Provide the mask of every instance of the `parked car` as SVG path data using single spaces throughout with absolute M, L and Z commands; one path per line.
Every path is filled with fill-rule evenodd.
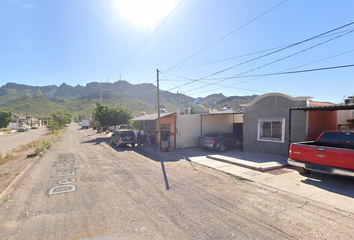
M 134 132 L 130 130 L 117 130 L 119 131 L 115 131 L 111 136 L 110 143 L 112 144 L 116 144 L 118 148 L 119 147 L 122 145 L 130 144 L 133 147 L 135 147 L 137 141 L 136 140 L 136 136 Z
M 38 129 L 39 128 L 38 124 L 32 124 L 31 127 L 31 129 Z
M 237 148 L 241 148 L 243 144 L 243 137 L 238 135 L 239 134 L 228 132 L 210 132 L 201 137 L 198 138 L 198 146 L 207 149 L 211 149 L 216 150 L 222 152 L 226 150 L 227 149 Z
M 19 132 L 23 132 L 28 131 L 29 127 L 26 125 L 23 125 L 19 126 L 17 131 Z

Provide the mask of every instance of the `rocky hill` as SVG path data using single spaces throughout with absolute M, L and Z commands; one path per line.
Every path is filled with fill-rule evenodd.
M 19 114 L 40 117 L 47 116 L 53 110 L 63 109 L 69 112 L 74 116 L 82 115 L 87 117 L 91 114 L 94 102 L 100 100 L 100 94 L 102 94 L 102 104 L 112 107 L 118 104 L 128 107 L 136 115 L 143 111 L 150 113 L 156 112 L 157 99 L 156 88 L 153 84 L 131 84 L 126 81 L 118 81 L 113 83 L 105 82 L 106 83 L 93 82 L 89 83 L 84 86 L 78 85 L 73 87 L 64 83 L 59 86 L 52 85 L 46 86 L 31 86 L 13 83 L 8 83 L 0 88 L 0 110 L 10 111 Z M 240 104 L 248 103 L 256 97 L 256 95 L 239 97 L 239 96 L 226 97 L 222 93 L 210 95 L 204 98 L 199 98 L 199 103 L 203 105 L 207 108 L 215 108 L 220 110 L 225 106 L 229 106 L 236 110 L 240 107 Z M 160 91 L 160 105 L 170 111 L 175 111 L 177 106 L 184 108 L 191 105 L 195 99 L 183 94 L 176 94 L 166 91 Z

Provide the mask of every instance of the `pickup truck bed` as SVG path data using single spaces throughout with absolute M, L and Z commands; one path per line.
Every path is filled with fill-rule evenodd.
M 298 171 L 303 173 L 307 171 L 314 171 L 332 174 L 339 174 L 343 175 L 354 176 L 354 131 L 340 131 L 326 131 L 318 137 L 317 141 L 294 143 L 289 147 L 289 154 L 288 163 L 297 167 Z

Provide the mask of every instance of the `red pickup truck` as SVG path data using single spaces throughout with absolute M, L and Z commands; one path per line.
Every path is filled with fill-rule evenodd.
M 310 173 L 311 171 L 350 176 L 354 177 L 354 131 L 350 130 L 329 130 L 320 134 L 316 141 L 293 143 L 290 145 L 288 163 L 291 165 L 296 166 L 296 169 L 301 173 Z

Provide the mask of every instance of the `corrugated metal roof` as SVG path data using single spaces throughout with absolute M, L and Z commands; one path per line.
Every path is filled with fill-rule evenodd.
M 158 115 L 156 112 L 155 114 L 151 114 L 138 117 L 136 117 L 130 120 L 131 121 L 143 121 L 152 120 L 156 120 L 158 119 Z M 173 115 L 177 112 L 172 112 L 170 113 L 160 113 L 160 118 L 166 117 L 169 116 Z
M 214 112 L 204 113 L 199 113 L 199 114 L 204 116 L 205 115 L 220 115 L 235 114 L 243 114 L 243 112 L 233 112 L 222 111 L 218 112 Z
M 301 107 L 292 107 L 288 109 L 290 110 L 296 110 L 313 111 L 327 111 L 344 110 L 350 110 L 354 109 L 354 105 L 350 105 L 352 104 L 348 105 L 342 105 L 324 106 L 319 106 Z

